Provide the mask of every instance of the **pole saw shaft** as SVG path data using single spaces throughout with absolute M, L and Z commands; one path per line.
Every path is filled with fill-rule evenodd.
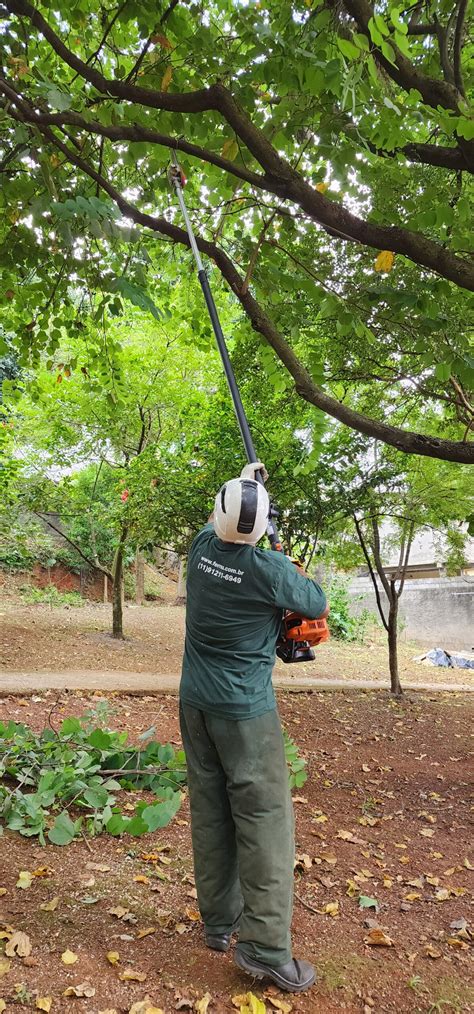
M 245 412 L 229 355 L 225 339 L 205 268 L 202 261 L 184 199 L 183 191 L 184 179 L 174 150 L 171 150 L 172 164 L 170 175 L 170 180 L 175 190 L 188 235 L 191 248 L 196 263 L 198 276 L 215 336 L 218 349 L 223 365 L 232 401 L 247 457 L 249 463 L 258 460 Z M 267 532 L 272 548 L 281 548 L 279 536 L 274 520 L 270 515 L 268 523 Z M 264 484 L 262 473 L 256 473 L 257 480 Z
M 222 361 L 233 404 L 249 464 L 257 459 L 256 453 L 242 402 L 224 337 L 217 310 L 208 279 L 200 254 L 184 200 L 181 171 L 174 151 L 172 151 L 173 167 L 174 171 L 171 175 L 171 181 L 174 186 L 189 238 L 191 248 L 198 270 L 198 277 L 212 324 L 218 348 Z

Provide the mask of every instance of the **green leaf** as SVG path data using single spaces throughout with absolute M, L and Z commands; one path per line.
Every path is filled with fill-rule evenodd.
M 174 793 L 173 798 L 162 802 L 158 802 L 144 808 L 141 815 L 147 826 L 148 831 L 152 832 L 167 825 L 178 810 L 181 802 L 179 793 Z
M 360 58 L 360 49 L 352 42 L 346 39 L 337 36 L 337 44 L 342 54 L 352 60 Z
M 367 909 L 374 908 L 376 912 L 379 910 L 379 902 L 374 898 L 364 895 L 360 895 L 358 900 L 359 908 L 363 909 Z
M 61 91 L 57 86 L 53 86 L 47 93 L 47 99 L 51 107 L 61 112 L 69 109 L 72 104 L 72 96 L 69 94 Z
M 86 789 L 83 794 L 83 797 L 87 803 L 95 809 L 97 809 L 106 806 L 109 800 L 109 794 L 107 790 L 104 786 L 99 785 Z
M 74 838 L 76 834 L 76 827 L 74 823 L 71 819 L 67 811 L 64 811 L 57 816 L 52 827 L 47 833 L 47 837 L 51 843 L 60 846 L 68 845 Z
M 115 292 L 117 291 L 132 303 L 144 310 L 149 312 L 158 320 L 162 319 L 164 315 L 158 308 L 149 295 L 139 286 L 135 284 L 125 277 L 121 276 L 113 280 L 110 287 L 111 291 Z
M 82 732 L 82 727 L 81 723 L 78 719 L 74 717 L 70 717 L 63 721 L 60 727 L 60 734 L 63 736 L 71 736 L 76 735 Z
M 110 748 L 114 739 L 109 733 L 100 729 L 96 729 L 87 737 L 87 741 L 91 746 L 100 750 L 106 750 Z

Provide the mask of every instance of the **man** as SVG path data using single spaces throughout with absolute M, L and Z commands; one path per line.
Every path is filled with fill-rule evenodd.
M 266 531 L 269 509 L 268 493 L 254 474 L 264 466 L 259 461 L 245 467 L 240 478 L 228 481 L 217 494 L 213 518 L 195 538 L 188 559 L 186 637 L 180 692 L 180 716 L 182 736 L 187 759 L 196 888 L 208 947 L 227 952 L 233 932 L 240 931 L 234 961 L 256 979 L 269 978 L 281 989 L 297 993 L 310 987 L 317 976 L 311 963 L 292 958 L 290 928 L 292 909 L 294 854 L 293 814 L 282 733 L 271 678 L 284 609 L 312 619 L 325 616 L 329 612 L 322 589 L 293 565 L 282 553 L 255 548 Z

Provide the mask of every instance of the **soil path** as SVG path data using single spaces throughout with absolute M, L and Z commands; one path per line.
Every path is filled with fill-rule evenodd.
M 58 672 L 38 671 L 0 671 L 0 697 L 11 695 L 27 695 L 53 689 L 66 690 L 100 691 L 135 695 L 169 693 L 178 694 L 180 674 L 160 674 L 149 672 L 74 670 L 67 670 Z M 388 683 L 377 680 L 285 677 L 275 674 L 274 683 L 276 688 L 295 692 L 349 690 L 388 690 Z M 403 682 L 404 690 L 433 693 L 441 692 L 474 693 L 474 685 L 450 682 Z

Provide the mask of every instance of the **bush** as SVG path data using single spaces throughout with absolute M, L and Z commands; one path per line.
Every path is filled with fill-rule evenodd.
M 54 584 L 50 584 L 43 588 L 38 588 L 27 585 L 23 585 L 20 590 L 21 596 L 24 602 L 28 604 L 49 604 L 51 607 L 56 606 L 84 606 L 84 601 L 79 592 L 61 592 Z
M 349 595 L 349 580 L 337 575 L 332 577 L 327 589 L 327 593 L 330 604 L 330 611 L 328 619 L 328 623 L 331 634 L 334 638 L 346 641 L 363 641 L 366 633 L 366 629 L 370 618 L 369 610 L 363 610 L 360 615 L 356 616 L 351 612 L 354 601 L 361 600 L 363 596 L 359 596 L 355 599 Z
M 36 562 L 45 567 L 51 566 L 56 562 L 57 554 L 57 548 L 43 526 L 29 518 L 18 518 L 13 521 L 2 516 L 0 526 L 0 567 L 11 572 L 32 569 Z

